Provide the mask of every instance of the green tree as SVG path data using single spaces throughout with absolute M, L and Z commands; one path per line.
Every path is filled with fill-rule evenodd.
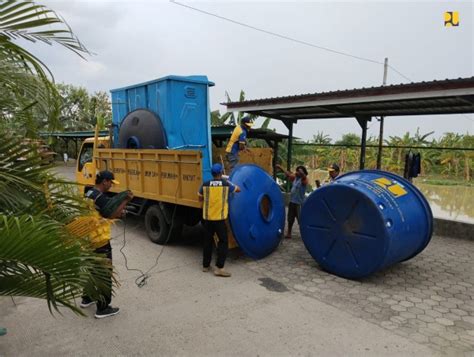
M 69 84 L 58 84 L 57 88 L 60 95 L 60 116 L 59 120 L 62 130 L 70 131 L 91 130 L 98 124 L 100 130 L 105 129 L 111 122 L 111 107 L 107 93 L 103 92 L 97 92 L 92 95 L 83 87 L 79 87 Z
M 99 130 L 103 130 L 107 128 L 112 122 L 112 116 L 111 105 L 108 94 L 103 91 L 98 91 L 93 94 L 90 98 L 90 115 L 92 119 L 93 124 L 99 126 Z
M 28 51 L 15 42 L 20 39 L 32 42 L 42 42 L 50 45 L 56 43 L 82 56 L 88 53 L 86 49 L 69 28 L 53 11 L 43 6 L 30 1 L 16 1 L 11 0 L 0 3 L 0 111 L 3 120 L 2 127 L 7 127 L 10 123 L 24 135 L 34 136 L 36 128 L 52 127 L 56 126 L 58 118 L 57 101 L 57 92 L 54 85 L 49 80 L 53 78 L 50 71 L 41 61 Z
M 311 141 L 312 143 L 321 144 L 329 144 L 333 141 L 332 140 L 329 135 L 325 134 L 322 132 L 318 131 L 316 135 L 313 135 L 313 139 Z

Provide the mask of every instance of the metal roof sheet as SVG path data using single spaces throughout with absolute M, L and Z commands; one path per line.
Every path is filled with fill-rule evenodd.
M 228 111 L 242 111 L 283 120 L 288 119 L 311 119 L 349 117 L 364 115 L 376 116 L 383 115 L 389 116 L 439 114 L 470 113 L 474 112 L 474 77 L 441 80 L 365 88 L 344 90 L 251 100 L 237 102 L 221 103 L 227 106 Z

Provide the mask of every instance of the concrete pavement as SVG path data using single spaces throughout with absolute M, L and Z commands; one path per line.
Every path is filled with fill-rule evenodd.
M 135 283 L 139 273 L 125 269 L 125 260 L 119 251 L 123 244 L 124 224 L 118 223 L 113 229 L 114 264 L 118 272 L 121 285 L 112 303 L 122 309 L 119 315 L 102 320 L 93 319 L 94 307 L 86 308 L 87 318 L 79 317 L 66 310 L 63 315 L 50 316 L 45 301 L 26 298 L 0 298 L 0 326 L 8 326 L 8 335 L 0 337 L 0 356 L 37 356 L 90 355 L 96 356 L 137 355 L 212 355 L 266 356 L 271 355 L 329 355 L 333 356 L 360 355 L 469 355 L 474 353 L 473 271 L 474 245 L 471 241 L 435 237 L 426 250 L 411 261 L 398 265 L 362 281 L 348 281 L 323 272 L 306 251 L 299 237 L 283 243 L 273 254 L 260 261 L 253 261 L 234 253 L 230 257 L 226 266 L 234 275 L 228 279 L 214 277 L 212 273 L 201 273 L 200 231 L 188 230 L 182 242 L 166 246 L 146 285 L 140 289 Z M 145 270 L 152 266 L 163 248 L 149 241 L 139 220 L 131 218 L 127 220 L 125 252 L 129 267 Z M 73 167 L 59 167 L 58 172 L 73 179 Z
M 1 324 L 8 327 L 8 335 L 0 338 L 0 356 L 19 356 L 96 355 L 104 356 L 121 355 L 285 355 L 433 355 L 435 351 L 381 327 L 292 289 L 280 292 L 265 280 L 266 275 L 252 270 L 246 258 L 232 257 L 226 266 L 234 275 L 228 279 L 215 277 L 212 273 L 201 273 L 201 250 L 199 244 L 178 244 L 165 247 L 157 268 L 143 288 L 138 288 L 134 282 L 139 273 L 125 270 L 125 262 L 119 251 L 122 244 L 122 227 L 119 223 L 114 229 L 114 263 L 118 270 L 121 284 L 113 303 L 122 309 L 119 315 L 102 320 L 93 319 L 94 307 L 86 308 L 87 318 L 78 317 L 67 311 L 62 315 L 50 316 L 44 301 L 25 298 L 15 298 L 16 307 L 8 297 L 0 299 Z M 143 270 L 151 266 L 162 248 L 150 242 L 141 228 L 133 229 L 134 219 L 127 233 L 127 244 L 124 250 L 130 267 L 137 267 Z

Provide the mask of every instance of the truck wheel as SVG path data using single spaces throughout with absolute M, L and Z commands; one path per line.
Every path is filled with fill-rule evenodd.
M 167 243 L 170 227 L 166 221 L 165 217 L 163 213 L 158 205 L 152 205 L 147 209 L 145 216 L 145 225 L 147 234 L 151 241 L 157 244 L 161 245 Z

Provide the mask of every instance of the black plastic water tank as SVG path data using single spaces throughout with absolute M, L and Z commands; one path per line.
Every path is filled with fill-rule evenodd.
M 117 147 L 120 148 L 145 149 L 163 149 L 167 147 L 167 143 L 166 134 L 162 123 L 159 117 L 154 113 L 148 110 L 142 109 L 138 109 L 127 114 L 120 127 Z

